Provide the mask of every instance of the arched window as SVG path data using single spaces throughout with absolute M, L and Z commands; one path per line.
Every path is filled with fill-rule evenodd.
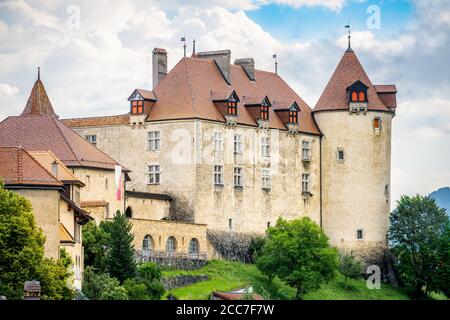
M 172 253 L 176 252 L 176 247 L 177 247 L 176 243 L 176 239 L 172 236 L 168 238 L 166 244 L 166 251 L 170 253 Z
M 360 93 L 359 91 L 359 102 L 364 102 L 365 100 L 365 93 L 361 91 Z
M 132 210 L 130 206 L 128 206 L 125 212 L 126 217 L 131 218 L 132 218 Z
M 189 254 L 192 255 L 197 255 L 199 252 L 199 243 L 197 239 L 195 238 L 194 238 L 190 240 L 189 247 Z
M 143 240 L 142 249 L 145 251 L 149 251 L 153 249 L 153 240 L 151 236 L 150 235 L 146 235 Z
M 357 92 L 353 91 L 355 92 L 352 92 L 351 99 L 352 102 L 357 102 L 358 100 L 358 96 Z

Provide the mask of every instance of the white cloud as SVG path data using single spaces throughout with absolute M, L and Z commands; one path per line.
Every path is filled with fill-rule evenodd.
M 0 83 L 0 98 L 3 97 L 19 94 L 19 90 L 17 87 L 6 84 Z

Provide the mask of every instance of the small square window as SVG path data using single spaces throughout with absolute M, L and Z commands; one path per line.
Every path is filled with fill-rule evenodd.
M 93 145 L 96 146 L 97 142 L 97 136 L 95 135 L 86 135 L 85 137 L 88 142 Z
M 358 229 L 357 232 L 357 239 L 359 240 L 363 239 L 363 231 L 362 229 Z

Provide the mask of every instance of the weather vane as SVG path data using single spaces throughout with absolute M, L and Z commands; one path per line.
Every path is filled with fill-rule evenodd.
M 348 24 L 344 27 L 348 29 L 348 49 L 351 49 L 351 30 L 350 19 L 349 17 L 349 21 Z

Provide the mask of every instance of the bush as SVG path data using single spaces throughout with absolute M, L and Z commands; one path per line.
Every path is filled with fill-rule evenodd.
M 148 299 L 153 300 L 159 300 L 163 295 L 165 290 L 160 280 L 162 275 L 159 266 L 151 262 L 147 262 L 142 264 L 138 267 L 137 276 L 136 280 L 140 283 L 144 284 L 147 290 Z
M 126 289 L 128 296 L 129 300 L 149 300 L 149 297 L 147 293 L 147 288 L 145 284 L 137 282 L 135 279 L 128 279 L 123 283 L 123 287 Z
M 362 263 L 354 258 L 353 254 L 351 252 L 350 254 L 346 253 L 342 255 L 341 255 L 340 259 L 339 272 L 343 275 L 345 280 L 344 281 L 346 289 L 347 287 L 347 278 L 356 279 L 360 278 L 362 273 L 363 267 Z
M 127 292 L 124 287 L 120 286 L 119 281 L 115 278 L 110 277 L 108 273 L 95 274 L 92 267 L 86 267 L 84 272 L 83 287 L 83 291 L 88 298 L 94 300 L 127 300 L 128 298 Z
M 254 236 L 256 237 L 252 238 L 250 243 L 249 250 L 249 254 L 253 263 L 255 263 L 257 258 L 259 257 L 261 253 L 263 248 L 266 241 L 266 238 L 261 236 Z

